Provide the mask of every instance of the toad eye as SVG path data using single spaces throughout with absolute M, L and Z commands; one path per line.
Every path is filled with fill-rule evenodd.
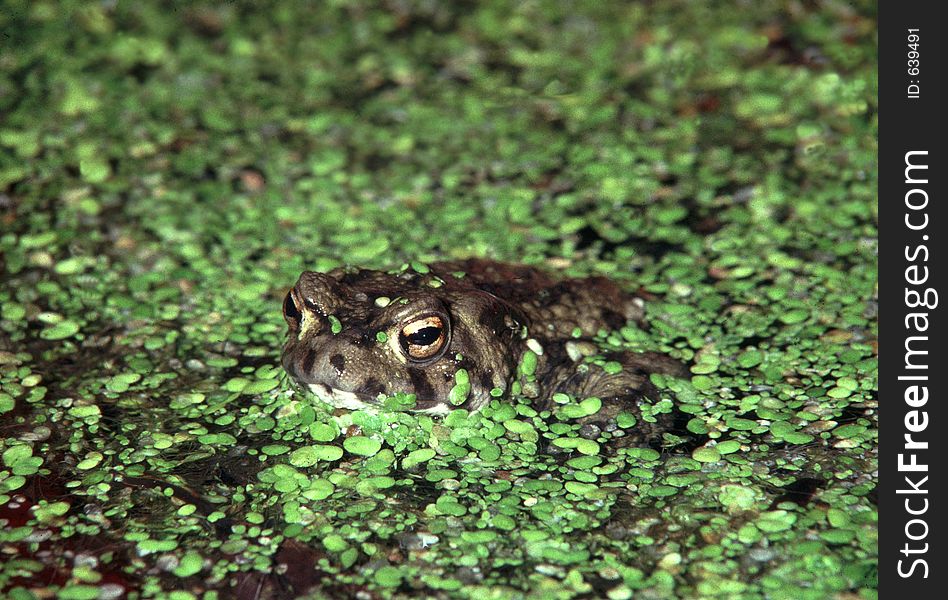
M 399 341 L 403 350 L 410 359 L 421 360 L 432 358 L 444 347 L 446 339 L 446 329 L 443 320 L 437 316 L 430 316 L 411 322 L 400 331 Z
M 293 328 L 298 327 L 302 318 L 302 315 L 292 295 L 292 292 L 288 292 L 283 303 L 283 315 L 289 326 Z

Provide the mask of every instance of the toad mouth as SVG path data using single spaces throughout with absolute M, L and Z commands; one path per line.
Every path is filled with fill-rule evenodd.
M 309 390 L 322 400 L 335 407 L 350 410 L 365 410 L 375 412 L 381 408 L 380 398 L 385 398 L 384 394 L 374 397 L 370 395 L 337 389 L 321 383 L 310 383 L 306 385 Z M 415 407 L 411 409 L 411 412 L 433 415 L 444 415 L 454 408 L 447 403 L 435 400 L 416 400 Z

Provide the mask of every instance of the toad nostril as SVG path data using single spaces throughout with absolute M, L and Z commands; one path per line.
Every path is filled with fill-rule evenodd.
M 332 366 L 336 371 L 337 375 L 341 376 L 344 372 L 345 368 L 345 357 L 340 354 L 335 354 L 330 357 L 329 361 Z

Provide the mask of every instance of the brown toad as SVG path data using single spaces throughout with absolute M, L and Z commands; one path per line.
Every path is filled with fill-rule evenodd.
M 480 259 L 434 263 L 418 271 L 408 268 L 395 272 L 340 268 L 328 273 L 304 272 L 284 300 L 283 312 L 290 330 L 281 361 L 291 377 L 337 407 L 355 409 L 378 405 L 379 398 L 401 392 L 415 394 L 417 411 L 440 414 L 459 406 L 474 411 L 506 392 L 519 377 L 518 366 L 526 354 L 535 354 L 535 370 L 521 391 L 534 398 L 537 409 L 548 408 L 553 394 L 560 392 L 579 398 L 594 396 L 603 399 L 602 419 L 626 409 L 638 414 L 638 404 L 644 396 L 656 401 L 659 394 L 649 379 L 650 372 L 682 376 L 682 364 L 659 353 L 614 353 L 607 358 L 622 364 L 621 372 L 609 372 L 591 365 L 581 365 L 583 355 L 597 351 L 589 339 L 600 330 L 616 330 L 630 321 L 643 322 L 642 302 L 623 292 L 613 281 L 600 277 L 558 280 L 535 268 Z

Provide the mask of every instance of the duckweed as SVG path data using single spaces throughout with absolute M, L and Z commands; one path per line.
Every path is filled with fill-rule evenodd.
M 876 443 L 878 429 L 876 259 L 876 7 L 872 4 L 754 2 L 738 10 L 702 3 L 384 3 L 180 4 L 10 0 L 0 18 L 6 43 L 0 90 L 0 408 L 5 426 L 0 438 L 0 594 L 79 598 L 133 597 L 214 598 L 244 590 L 330 597 L 711 597 L 776 598 L 874 597 L 877 576 Z M 290 384 L 280 368 L 283 297 L 301 272 L 348 265 L 426 272 L 432 260 L 481 256 L 537 265 L 564 275 L 607 275 L 644 299 L 647 325 L 573 333 L 582 370 L 605 378 L 622 366 L 610 353 L 657 350 L 689 365 L 689 378 L 652 377 L 662 401 L 643 404 L 642 417 L 613 410 L 612 398 L 555 397 L 551 407 L 531 407 L 541 349 L 536 344 L 520 359 L 518 378 L 476 415 L 458 409 L 441 418 L 407 412 L 415 397 L 398 394 L 375 412 L 334 410 Z M 457 371 L 451 401 L 466 399 L 473 371 Z M 328 315 L 329 332 L 346 336 L 337 317 Z M 660 431 L 638 446 L 631 433 Z M 369 298 L 381 306 L 406 299 Z

